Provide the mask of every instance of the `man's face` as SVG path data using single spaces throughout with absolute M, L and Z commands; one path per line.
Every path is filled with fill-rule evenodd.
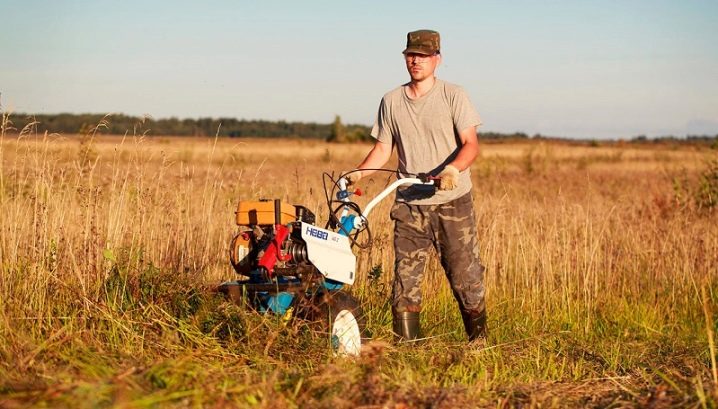
M 406 53 L 404 56 L 407 69 L 413 81 L 420 81 L 433 76 L 436 68 L 439 64 L 441 59 L 440 54 L 426 55 L 415 53 Z

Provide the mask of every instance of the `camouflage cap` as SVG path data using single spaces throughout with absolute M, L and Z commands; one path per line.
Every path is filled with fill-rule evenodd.
M 418 30 L 407 33 L 407 43 L 406 48 L 403 52 L 404 54 L 409 53 L 414 53 L 428 55 L 434 54 L 440 51 L 440 36 L 438 32 L 431 30 Z

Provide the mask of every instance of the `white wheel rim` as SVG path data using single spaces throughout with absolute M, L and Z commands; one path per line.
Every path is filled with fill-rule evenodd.
M 361 336 L 358 323 L 352 312 L 348 310 L 341 310 L 335 318 L 332 330 L 332 343 L 336 355 L 343 356 L 359 356 L 361 347 Z

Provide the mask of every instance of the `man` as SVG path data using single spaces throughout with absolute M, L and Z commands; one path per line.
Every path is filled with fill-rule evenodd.
M 486 312 L 484 298 L 485 290 L 483 281 L 484 269 L 479 260 L 479 249 L 471 191 L 470 166 L 478 154 L 476 127 L 481 124 L 480 118 L 462 88 L 435 78 L 435 71 L 441 61 L 439 32 L 429 30 L 418 30 L 407 34 L 407 47 L 403 52 L 410 81 L 384 95 L 371 134 L 376 140 L 375 145 L 355 171 L 346 176 L 351 184 L 372 173 L 372 169 L 381 168 L 390 157 L 394 145 L 397 149 L 400 175 L 409 176 L 424 172 L 441 177 L 440 186 L 415 185 L 397 191 L 396 201 L 391 210 L 391 217 L 395 224 L 394 245 L 396 257 L 392 307 L 394 332 L 406 341 L 419 338 L 419 322 L 422 298 L 420 289 L 429 248 L 432 246 L 436 249 L 460 309 L 466 331 L 470 341 L 486 337 Z

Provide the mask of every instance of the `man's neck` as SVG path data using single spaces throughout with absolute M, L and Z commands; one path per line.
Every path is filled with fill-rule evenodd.
M 416 81 L 412 80 L 408 85 L 408 90 L 407 94 L 410 99 L 417 99 L 427 94 L 431 89 L 435 83 L 436 79 L 433 75 L 420 81 Z

